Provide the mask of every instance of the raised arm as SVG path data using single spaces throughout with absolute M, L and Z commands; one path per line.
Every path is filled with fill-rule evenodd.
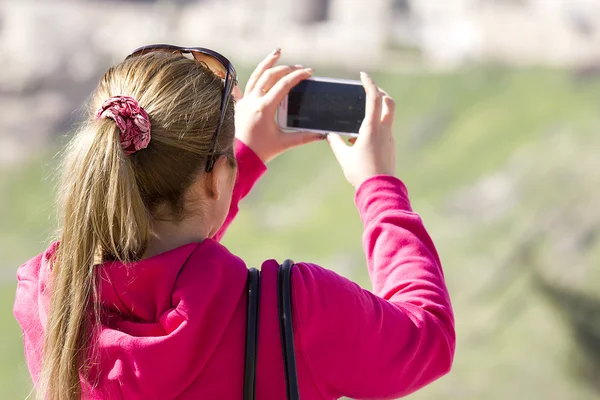
M 411 393 L 447 373 L 451 368 L 455 346 L 454 321 L 449 297 L 436 250 L 419 217 L 411 211 L 405 187 L 398 179 L 388 176 L 370 178 L 360 186 L 356 196 L 356 203 L 365 226 L 363 240 L 369 272 L 373 285 L 373 293 L 362 289 L 357 285 L 331 271 L 309 264 L 300 264 L 293 277 L 294 299 L 298 335 L 297 344 L 312 374 L 312 379 L 326 398 L 346 396 L 358 399 L 369 398 L 397 398 Z
M 321 134 L 310 132 L 299 132 L 289 133 L 283 132 L 275 122 L 275 114 L 278 106 L 285 98 L 291 89 L 301 81 L 307 78 L 312 74 L 312 70 L 300 67 L 284 66 L 275 66 L 280 56 L 280 50 L 276 50 L 260 63 L 250 77 L 243 96 L 239 88 L 234 88 L 234 94 L 236 98 L 235 122 L 236 128 L 236 157 L 238 164 L 238 175 L 232 196 L 232 200 L 229 213 L 223 225 L 212 239 L 220 240 L 238 212 L 240 202 L 249 192 L 257 180 L 266 170 L 265 164 L 288 149 L 324 138 Z

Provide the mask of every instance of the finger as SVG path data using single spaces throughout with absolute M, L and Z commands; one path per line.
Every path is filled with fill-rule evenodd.
M 291 72 L 278 81 L 264 97 L 265 101 L 265 105 L 267 108 L 272 107 L 277 107 L 285 98 L 289 93 L 292 88 L 302 81 L 308 78 L 312 75 L 313 70 L 309 68 L 305 68 Z
M 395 102 L 392 98 L 387 95 L 383 97 L 383 103 L 381 120 L 381 124 L 386 127 L 392 127 L 395 117 L 395 111 L 396 107 Z
M 241 90 L 238 85 L 235 85 L 232 92 L 233 97 L 235 101 L 238 101 L 243 98 L 243 94 Z
M 369 134 L 377 131 L 376 125 L 380 123 L 382 108 L 382 95 L 379 89 L 373 80 L 369 76 L 366 72 L 361 72 L 361 80 L 365 89 L 366 94 L 365 117 L 363 124 L 367 125 L 371 125 L 373 129 L 367 129 L 365 133 Z
M 256 84 L 264 72 L 270 68 L 273 67 L 280 57 L 282 49 L 278 48 L 270 54 L 259 64 L 251 75 L 247 83 L 244 94 L 247 95 L 253 91 Z
M 385 97 L 386 96 L 391 97 L 386 91 L 381 88 L 378 88 L 379 92 Z
M 344 141 L 341 136 L 331 133 L 327 135 L 327 140 L 336 158 L 341 162 L 342 158 L 344 157 L 345 151 L 347 151 L 349 147 Z
M 300 67 L 284 66 L 276 66 L 265 71 L 256 84 L 254 89 L 254 93 L 259 96 L 263 96 L 283 77 L 295 70 L 300 69 Z
M 325 134 L 316 132 L 302 131 L 297 131 L 293 132 L 282 132 L 283 138 L 283 145 L 286 150 L 295 147 L 314 142 L 323 140 L 328 136 Z

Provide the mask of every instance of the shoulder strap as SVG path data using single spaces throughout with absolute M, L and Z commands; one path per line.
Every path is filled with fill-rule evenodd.
M 300 400 L 297 375 L 293 333 L 292 314 L 291 274 L 294 263 L 290 260 L 286 260 L 278 269 L 277 285 L 278 307 L 280 326 L 280 333 L 283 353 L 284 371 L 286 382 L 287 400 Z M 244 383 L 244 400 L 255 400 L 257 350 L 258 340 L 258 323 L 260 288 L 260 272 L 253 267 L 248 273 L 247 289 L 248 293 L 245 360 Z
M 258 337 L 258 320 L 260 292 L 260 272 L 255 268 L 251 268 L 248 272 L 247 288 L 248 292 L 247 314 L 246 335 L 245 365 L 244 380 L 244 400 L 255 400 L 256 373 L 257 349 Z
M 278 307 L 280 323 L 280 332 L 283 352 L 284 370 L 286 381 L 287 400 L 300 400 L 295 357 L 292 317 L 291 273 L 294 262 L 290 260 L 286 260 L 279 268 L 278 273 Z

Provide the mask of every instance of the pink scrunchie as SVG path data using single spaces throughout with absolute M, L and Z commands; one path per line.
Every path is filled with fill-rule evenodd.
M 138 151 L 147 147 L 150 141 L 151 137 L 150 133 L 151 125 L 149 117 L 147 113 L 139 104 L 137 100 L 132 97 L 126 96 L 116 96 L 107 100 L 96 113 L 96 119 L 109 118 L 114 120 L 121 132 L 120 137 L 120 141 L 125 154 L 130 155 Z

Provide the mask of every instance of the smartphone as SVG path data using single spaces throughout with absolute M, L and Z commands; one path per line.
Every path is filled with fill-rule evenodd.
M 278 123 L 283 129 L 292 130 L 314 131 L 324 133 L 332 132 L 342 135 L 356 137 L 365 115 L 365 109 L 366 93 L 360 81 L 318 77 L 311 77 L 294 87 L 284 101 L 280 104 L 277 114 Z

